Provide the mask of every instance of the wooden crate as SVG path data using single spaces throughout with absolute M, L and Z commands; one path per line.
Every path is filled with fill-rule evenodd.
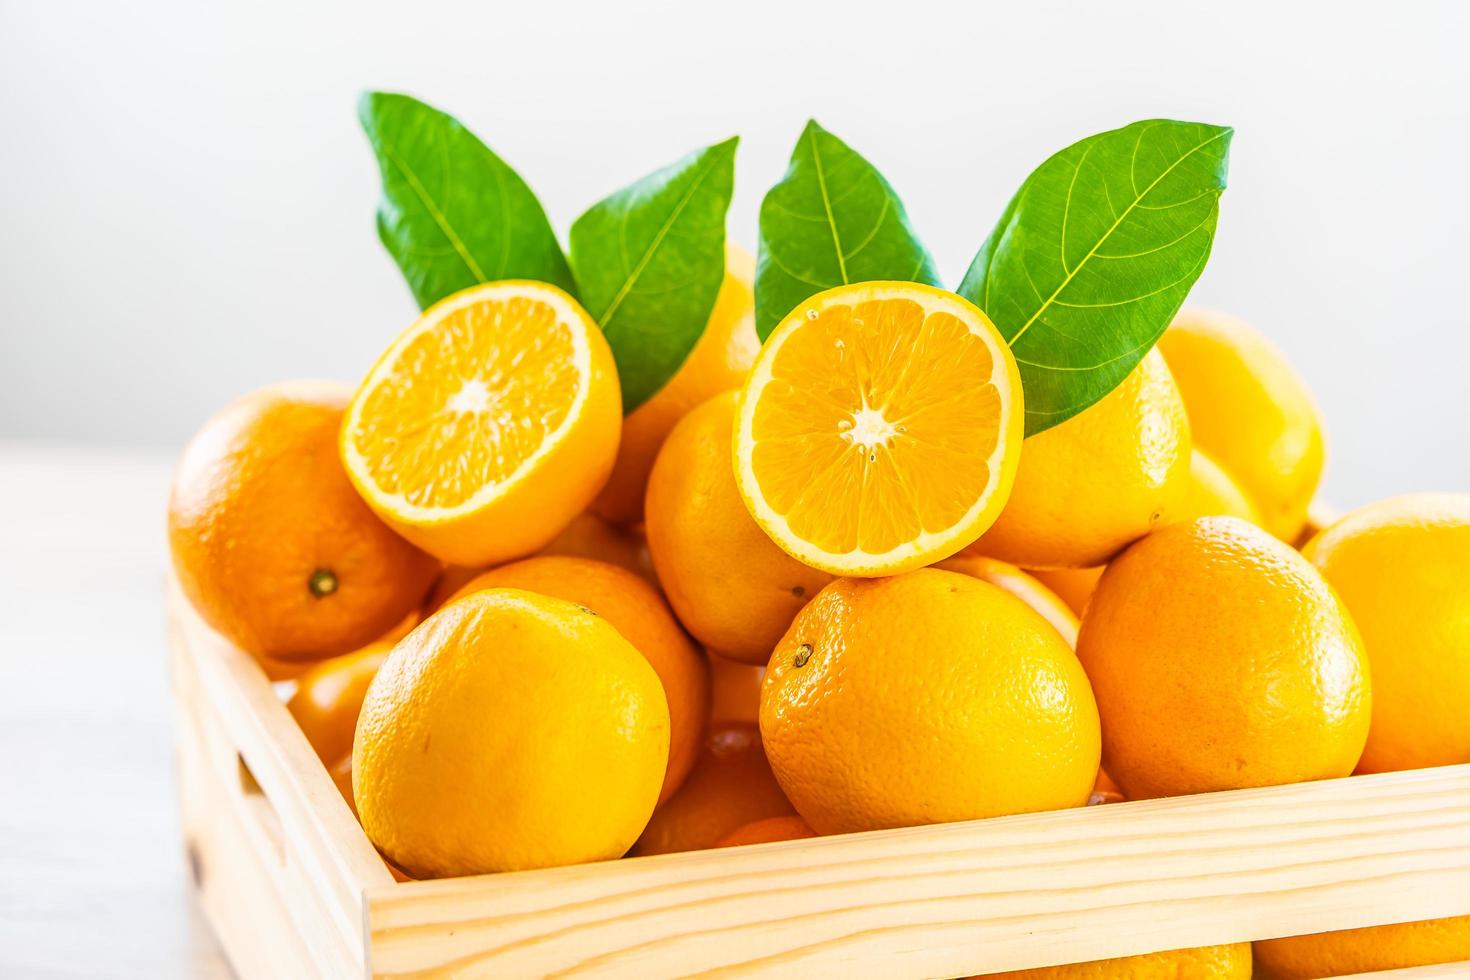
M 395 882 L 255 662 L 207 628 L 173 589 L 169 617 L 185 844 L 203 905 L 238 974 L 245 978 L 440 975 L 535 977 L 550 975 L 629 976 L 640 980 L 689 975 L 943 977 L 1470 913 L 1470 765 L 897 830 L 432 882 Z M 1377 978 L 1470 976 L 1469 963 L 1376 974 Z

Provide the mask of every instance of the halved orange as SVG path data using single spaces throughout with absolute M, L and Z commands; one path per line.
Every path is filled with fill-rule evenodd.
M 870 282 L 839 287 L 814 295 L 786 317 L 766 342 L 741 393 L 734 443 L 734 463 L 741 494 L 754 519 L 781 548 L 808 565 L 842 575 L 889 575 L 930 564 L 953 554 L 985 532 L 998 515 L 1014 482 L 1024 425 L 1021 383 L 1010 349 L 984 313 L 963 298 L 938 288 L 907 282 Z
M 530 554 L 550 543 L 602 488 L 616 456 L 621 422 L 620 388 L 611 351 L 595 323 L 571 296 L 542 282 L 508 280 L 470 287 L 433 305 L 388 348 L 368 374 L 345 412 L 339 447 L 349 477 L 369 505 L 400 534 L 448 563 L 478 567 Z

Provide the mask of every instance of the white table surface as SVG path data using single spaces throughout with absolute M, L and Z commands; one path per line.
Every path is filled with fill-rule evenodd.
M 231 976 L 192 893 L 182 857 L 173 772 L 173 749 L 161 590 L 166 561 L 163 518 L 172 462 L 168 457 L 0 443 L 0 977 L 210 978 Z

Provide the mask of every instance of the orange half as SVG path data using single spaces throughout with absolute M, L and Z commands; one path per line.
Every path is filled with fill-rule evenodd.
M 886 576 L 923 566 L 952 555 L 984 532 L 998 516 L 1014 481 L 1023 435 L 1022 389 L 1015 362 L 1002 337 L 983 312 L 959 296 L 934 287 L 905 282 L 872 282 L 838 287 L 813 296 L 788 315 L 767 340 L 742 391 L 734 440 L 734 463 L 740 491 L 754 519 L 780 547 L 805 564 L 841 575 Z
M 399 533 L 449 564 L 481 566 L 531 554 L 550 543 L 602 488 L 616 455 L 621 424 L 620 390 L 612 355 L 599 329 L 575 300 L 556 287 L 541 282 L 507 280 L 470 287 L 432 306 L 388 348 L 360 386 L 344 417 L 339 447 L 347 473 L 368 504 Z

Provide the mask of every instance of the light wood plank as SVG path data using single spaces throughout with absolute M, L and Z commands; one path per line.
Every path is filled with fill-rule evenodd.
M 523 873 L 410 884 L 368 892 L 374 968 L 384 977 L 442 970 L 461 975 L 665 976 L 704 970 L 711 975 L 951 976 L 1176 948 L 1470 913 L 1470 765 L 939 826 Z

